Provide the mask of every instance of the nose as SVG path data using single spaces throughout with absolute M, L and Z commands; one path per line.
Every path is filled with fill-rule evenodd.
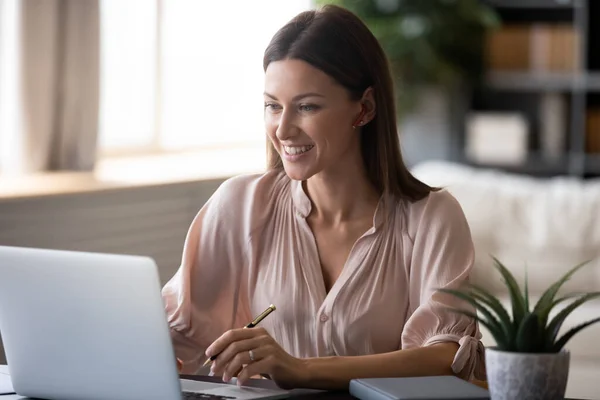
M 298 130 L 294 120 L 294 115 L 290 111 L 284 110 L 280 115 L 277 126 L 276 131 L 276 136 L 280 141 L 284 141 L 291 138 L 297 134 Z

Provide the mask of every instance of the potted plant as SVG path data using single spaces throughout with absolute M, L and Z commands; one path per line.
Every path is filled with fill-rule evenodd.
M 526 399 L 564 400 L 569 369 L 570 355 L 565 346 L 572 337 L 583 329 L 600 321 L 599 317 L 576 326 L 559 336 L 563 322 L 577 307 L 594 298 L 600 297 L 600 292 L 576 293 L 558 296 L 559 290 L 568 279 L 588 262 L 577 265 L 556 282 L 547 288 L 534 306 L 530 308 L 530 302 L 526 274 L 523 291 L 509 270 L 497 259 L 493 257 L 494 266 L 500 273 L 510 296 L 512 314 L 510 315 L 497 298 L 480 286 L 471 283 L 460 289 L 439 289 L 439 291 L 455 296 L 473 306 L 476 311 L 454 308 L 450 310 L 476 319 L 481 325 L 488 329 L 496 342 L 496 346 L 486 348 L 486 370 L 489 388 L 492 400 Z M 558 312 L 551 319 L 551 314 L 556 306 L 570 300 L 574 300 Z

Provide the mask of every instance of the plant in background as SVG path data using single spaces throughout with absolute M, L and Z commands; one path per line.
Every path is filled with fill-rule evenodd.
M 418 98 L 418 92 L 421 87 L 431 85 L 451 87 L 461 83 L 480 79 L 483 69 L 483 45 L 486 33 L 489 29 L 498 26 L 498 19 L 495 11 L 480 0 L 315 0 L 317 5 L 334 4 L 341 6 L 353 12 L 363 20 L 381 44 L 390 62 L 396 85 L 399 116 L 411 111 Z
M 478 311 L 479 315 L 468 310 L 452 309 L 452 311 L 474 318 L 481 324 L 487 328 L 496 341 L 498 350 L 510 352 L 529 353 L 558 353 L 572 337 L 583 329 L 595 323 L 600 321 L 600 317 L 591 320 L 574 327 L 559 337 L 559 331 L 566 318 L 579 306 L 592 299 L 600 297 L 600 292 L 569 294 L 560 297 L 556 297 L 563 284 L 577 271 L 584 266 L 587 262 L 577 265 L 545 291 L 531 310 L 526 275 L 523 293 L 515 278 L 501 262 L 493 258 L 495 268 L 499 271 L 509 292 L 512 309 L 512 318 L 497 298 L 478 285 L 470 284 L 461 290 L 445 289 L 438 290 L 459 298 L 469 303 Z M 560 311 L 550 320 L 550 314 L 558 304 L 565 302 L 571 299 L 575 299 Z

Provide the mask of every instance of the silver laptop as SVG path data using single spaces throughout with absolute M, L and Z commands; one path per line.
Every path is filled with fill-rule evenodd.
M 237 385 L 180 380 L 176 367 L 175 357 L 168 329 L 156 264 L 152 259 L 144 257 L 63 251 L 0 246 L 0 330 L 3 339 L 8 366 L 15 392 L 23 396 L 47 399 L 113 400 L 163 400 L 187 398 L 220 399 L 270 399 L 286 397 L 290 394 L 284 390 L 241 387 Z

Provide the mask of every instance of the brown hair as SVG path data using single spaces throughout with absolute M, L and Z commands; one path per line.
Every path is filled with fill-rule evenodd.
M 271 62 L 287 59 L 299 59 L 308 63 L 329 75 L 348 90 L 353 99 L 360 100 L 365 90 L 369 87 L 373 88 L 376 105 L 376 114 L 373 120 L 361 128 L 361 151 L 369 179 L 380 193 L 384 192 L 405 197 L 413 201 L 422 199 L 435 189 L 416 179 L 405 166 L 402 158 L 397 130 L 393 82 L 388 61 L 379 43 L 363 22 L 350 11 L 338 6 L 326 5 L 319 9 L 302 12 L 280 29 L 273 37 L 265 51 L 263 65 L 265 71 Z M 268 142 L 268 169 L 283 169 L 283 164 L 279 155 L 272 145 Z

